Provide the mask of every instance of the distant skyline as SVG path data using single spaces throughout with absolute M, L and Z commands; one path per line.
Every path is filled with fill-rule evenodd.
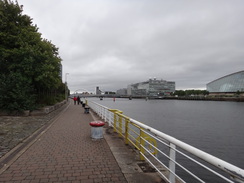
M 75 91 L 79 89 L 86 89 L 92 93 L 98 85 L 102 91 L 115 91 L 122 88 L 126 88 L 129 84 L 145 81 L 153 77 L 176 82 L 176 89 L 206 89 L 206 84 L 225 75 L 244 70 L 244 35 L 244 0 L 231 1 L 227 0 L 203 0 L 195 1 L 185 0 L 181 1 L 173 0 L 169 1 L 163 0 L 156 0 L 152 1 L 146 0 L 96 0 L 92 1 L 86 0 L 67 0 L 37 0 L 33 1 L 25 0 L 18 0 L 19 4 L 24 6 L 24 13 L 33 18 L 33 24 L 36 24 L 43 37 L 49 40 L 58 47 L 63 67 L 63 82 L 65 78 L 65 73 L 70 73 L 67 77 L 68 86 L 71 91 Z

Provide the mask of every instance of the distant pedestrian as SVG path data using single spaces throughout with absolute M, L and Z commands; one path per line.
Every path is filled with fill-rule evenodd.
M 78 106 L 80 103 L 80 97 L 78 95 L 77 100 Z
M 77 99 L 77 97 L 75 95 L 73 99 L 74 101 L 74 105 L 76 105 Z

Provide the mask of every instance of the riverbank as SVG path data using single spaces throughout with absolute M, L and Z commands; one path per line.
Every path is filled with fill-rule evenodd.
M 165 97 L 161 99 L 167 99 L 182 100 L 197 100 L 212 101 L 229 101 L 240 102 L 244 102 L 244 97 L 201 97 L 197 96 L 185 97 L 172 97 L 168 96 L 170 97 Z
M 154 100 L 196 100 L 213 101 L 227 101 L 240 102 L 244 102 L 244 96 L 238 96 L 240 97 L 232 96 L 227 97 L 215 96 L 177 96 L 179 97 L 173 96 L 137 96 L 129 96 L 111 95 L 105 95 L 103 96 L 86 96 L 87 98 L 92 97 L 100 98 L 100 100 L 103 100 L 105 98 L 124 98 L 129 100 L 136 99 Z

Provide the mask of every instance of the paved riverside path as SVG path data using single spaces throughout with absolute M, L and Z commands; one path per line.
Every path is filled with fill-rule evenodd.
M 0 172 L 0 182 L 15 183 L 56 182 L 63 182 L 67 183 L 72 182 L 97 183 L 95 182 L 118 183 L 125 183 L 127 182 L 107 143 L 105 139 L 96 140 L 92 140 L 90 136 L 91 135 L 89 122 L 93 121 L 91 114 L 84 114 L 84 108 L 80 105 L 74 105 L 71 103 L 60 115 L 58 118 L 53 121 L 52 125 L 41 134 L 30 147 L 26 148 L 24 151 L 20 152 L 19 158 L 12 162 L 6 170 Z

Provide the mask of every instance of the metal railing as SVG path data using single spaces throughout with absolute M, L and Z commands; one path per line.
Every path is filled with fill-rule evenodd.
M 113 127 L 114 131 L 118 133 L 118 135 L 124 138 L 125 144 L 129 144 L 135 147 L 139 151 L 141 160 L 145 160 L 151 164 L 153 168 L 157 171 L 164 180 L 170 183 L 181 182 L 205 182 L 207 181 L 201 170 L 200 175 L 193 170 L 188 167 L 189 164 L 193 162 L 197 166 L 201 167 L 212 174 L 223 182 L 236 183 L 234 182 L 244 183 L 244 170 L 222 160 L 196 148 L 177 139 L 148 126 L 140 122 L 123 115 L 122 111 L 115 109 L 110 109 L 95 102 L 89 101 L 88 104 L 92 109 L 95 112 L 106 122 Z M 192 178 L 188 181 L 190 176 Z M 177 154 L 177 160 L 175 159 Z M 205 174 L 209 176 L 209 173 Z

